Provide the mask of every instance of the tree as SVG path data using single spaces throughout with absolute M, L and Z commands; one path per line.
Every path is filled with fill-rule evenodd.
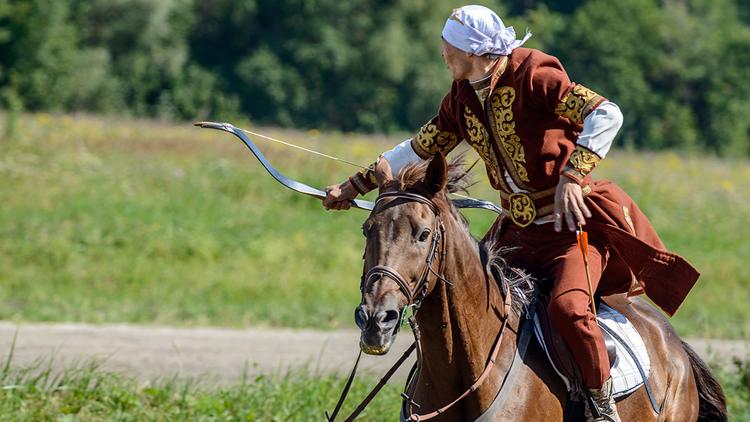
M 2 5 L 7 17 L 3 19 L 7 25 L 6 36 L 0 35 L 0 68 L 5 69 L 0 77 L 3 85 L 21 95 L 26 107 L 36 110 L 76 110 L 86 108 L 98 109 L 105 105 L 97 100 L 101 96 L 107 96 L 112 87 L 108 80 L 109 62 L 107 52 L 101 49 L 78 49 L 78 33 L 70 21 L 69 7 L 67 3 L 47 0 L 8 0 Z

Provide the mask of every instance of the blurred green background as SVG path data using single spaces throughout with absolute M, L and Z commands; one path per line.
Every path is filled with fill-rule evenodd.
M 210 2 L 187 0 L 0 0 L 0 99 L 5 109 L 37 111 L 75 111 L 182 119 L 231 119 L 243 115 L 257 124 L 379 133 L 416 129 L 433 114 L 450 81 L 439 53 L 441 28 L 450 11 L 463 3 L 443 0 L 215 0 Z M 480 1 L 495 10 L 521 34 L 528 28 L 534 35 L 528 44 L 559 57 L 573 80 L 587 85 L 620 105 L 627 119 L 618 143 L 629 147 L 699 149 L 730 155 L 750 155 L 749 131 L 750 85 L 746 82 L 750 65 L 750 0 L 633 0 L 543 1 Z

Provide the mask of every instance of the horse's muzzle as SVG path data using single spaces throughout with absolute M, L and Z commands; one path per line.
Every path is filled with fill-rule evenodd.
M 364 305 L 359 307 L 355 311 L 355 321 L 361 331 L 360 344 L 360 348 L 364 353 L 372 355 L 383 355 L 388 352 L 395 338 L 396 328 L 399 318 L 399 312 L 395 310 L 381 310 L 371 314 L 367 313 Z

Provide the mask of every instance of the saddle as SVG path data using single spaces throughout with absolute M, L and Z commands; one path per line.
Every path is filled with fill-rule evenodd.
M 569 381 L 569 390 L 582 384 L 582 378 L 579 367 L 576 362 L 566 343 L 554 327 L 547 310 L 550 299 L 547 295 L 539 294 L 537 298 L 538 302 L 537 312 L 536 316 L 538 320 L 538 331 L 537 335 L 541 334 L 542 338 L 539 339 L 543 344 L 548 357 L 556 370 L 563 378 Z M 606 331 L 602 331 L 604 339 L 610 366 L 612 369 L 616 359 L 616 346 L 614 340 Z M 598 312 L 601 302 L 597 301 L 596 306 Z
M 645 384 L 650 397 L 652 396 L 647 380 L 651 368 L 648 354 L 644 341 L 631 322 L 626 319 L 624 315 L 609 306 L 603 301 L 597 299 L 597 320 L 605 340 L 613 383 L 613 394 L 615 398 L 622 397 L 631 393 Z M 564 340 L 554 328 L 547 312 L 548 297 L 542 294 L 537 294 L 538 307 L 534 320 L 534 331 L 552 366 L 564 382 L 572 397 L 579 396 L 584 391 L 580 369 Z

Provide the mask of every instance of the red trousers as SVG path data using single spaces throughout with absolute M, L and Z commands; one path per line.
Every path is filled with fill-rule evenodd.
M 583 258 L 574 233 L 569 231 L 565 223 L 560 233 L 554 231 L 553 224 L 532 225 L 522 228 L 506 221 L 499 233 L 491 233 L 501 245 L 514 248 L 506 258 L 509 264 L 527 270 L 539 280 L 548 280 L 553 283 L 548 311 L 550 318 L 568 346 L 581 371 L 584 383 L 590 388 L 600 388 L 609 377 L 609 363 L 602 334 L 589 307 L 588 285 Z M 625 263 L 603 246 L 596 243 L 594 239 L 589 239 L 588 265 L 593 289 L 603 295 L 626 292 L 630 286 L 631 274 Z

